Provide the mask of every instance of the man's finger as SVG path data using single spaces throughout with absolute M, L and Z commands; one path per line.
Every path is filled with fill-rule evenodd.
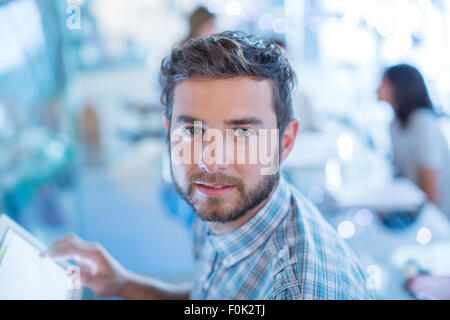
M 67 242 L 65 243 L 59 243 L 52 246 L 47 251 L 43 256 L 48 257 L 55 259 L 68 259 L 77 258 L 81 260 L 93 260 L 91 261 L 97 264 L 102 263 L 102 257 L 99 248 L 95 246 L 90 245 L 76 244 Z
M 57 250 L 57 248 L 63 247 L 68 245 L 69 244 L 77 244 L 78 246 L 82 245 L 84 241 L 80 238 L 74 234 L 70 234 L 56 241 L 45 251 L 40 254 L 41 257 L 44 257 L 49 256 L 49 252 L 53 250 Z
M 81 272 L 81 281 L 83 285 L 88 287 L 95 292 L 100 295 L 103 295 L 102 291 L 104 290 L 105 286 L 105 282 L 108 280 L 101 276 L 95 276 L 91 274 L 88 272 Z

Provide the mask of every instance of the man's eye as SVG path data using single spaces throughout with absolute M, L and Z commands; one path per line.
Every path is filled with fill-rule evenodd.
M 242 137 L 244 137 L 252 135 L 254 133 L 253 130 L 244 128 L 237 128 L 239 129 L 235 129 L 235 135 Z
M 200 127 L 187 127 L 189 128 L 185 128 L 185 132 L 189 134 L 190 135 L 201 135 L 203 133 L 203 129 Z

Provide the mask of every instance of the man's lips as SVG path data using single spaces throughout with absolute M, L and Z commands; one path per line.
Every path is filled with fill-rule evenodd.
M 223 196 L 229 193 L 234 190 L 235 186 L 233 185 L 224 185 L 213 183 L 200 182 L 198 181 L 199 182 L 194 182 L 195 185 L 199 191 L 207 196 L 212 197 L 218 197 Z

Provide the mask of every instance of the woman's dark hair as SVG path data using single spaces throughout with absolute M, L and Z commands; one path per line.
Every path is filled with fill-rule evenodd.
M 167 118 L 171 120 L 174 90 L 177 85 L 184 80 L 199 76 L 219 79 L 240 76 L 248 76 L 260 80 L 270 79 L 272 86 L 273 106 L 277 118 L 277 122 L 281 137 L 289 121 L 293 119 L 293 113 L 291 93 L 296 83 L 295 73 L 288 60 L 285 51 L 271 41 L 267 41 L 255 36 L 248 35 L 242 32 L 233 32 L 228 31 L 217 34 L 192 39 L 185 43 L 172 49 L 171 54 L 162 60 L 160 81 L 162 86 L 161 102 L 165 105 Z
M 406 127 L 408 125 L 408 121 L 411 115 L 415 110 L 423 108 L 432 110 L 433 106 L 431 101 L 423 78 L 420 72 L 415 67 L 405 64 L 400 64 L 388 68 L 384 74 L 393 89 L 393 96 L 395 107 L 395 113 L 402 127 Z
M 202 6 L 200 6 L 190 15 L 189 20 L 189 29 L 190 31 L 188 37 L 189 39 L 195 37 L 199 36 L 198 35 L 199 30 L 202 25 L 214 19 L 215 19 L 215 14 L 212 13 L 208 11 L 209 10 Z

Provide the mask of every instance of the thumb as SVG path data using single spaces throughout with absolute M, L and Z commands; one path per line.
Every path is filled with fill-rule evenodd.
M 91 289 L 95 292 L 98 293 L 104 288 L 104 283 L 108 280 L 103 277 L 104 276 L 93 275 L 90 271 L 86 270 L 82 270 L 81 273 L 81 280 L 84 286 L 86 286 Z

